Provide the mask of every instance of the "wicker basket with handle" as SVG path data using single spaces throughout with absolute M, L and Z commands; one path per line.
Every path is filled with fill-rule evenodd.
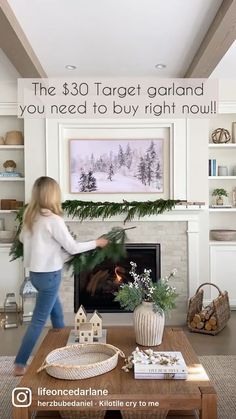
M 48 374 L 56 378 L 70 380 L 84 379 L 103 374 L 115 368 L 118 361 L 118 355 L 125 357 L 124 353 L 113 345 L 101 343 L 94 343 L 88 344 L 79 344 L 71 345 L 54 350 L 48 354 L 44 362 L 37 372 L 39 372 L 45 369 Z
M 230 311 L 229 300 L 227 291 L 222 292 L 216 284 L 206 282 L 200 285 L 196 291 L 195 295 L 189 300 L 188 312 L 187 317 L 187 324 L 190 331 L 200 333 L 215 335 L 221 331 L 226 325 L 230 317 Z M 202 289 L 205 285 L 209 285 L 214 287 L 218 290 L 219 294 L 207 307 L 211 307 L 210 314 L 216 321 L 215 330 L 205 330 L 205 328 L 201 328 L 193 327 L 193 320 L 196 315 L 201 316 L 201 314 L 204 310 L 203 303 L 204 290 Z

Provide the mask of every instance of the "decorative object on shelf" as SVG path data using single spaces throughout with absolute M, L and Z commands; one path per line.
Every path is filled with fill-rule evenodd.
M 194 296 L 189 300 L 189 304 L 187 318 L 187 324 L 190 331 L 195 332 L 207 334 L 215 335 L 221 331 L 226 325 L 230 317 L 230 309 L 228 295 L 227 291 L 222 292 L 216 284 L 210 283 L 202 283 L 198 288 Z M 219 294 L 207 307 L 203 307 L 203 299 L 204 293 L 202 288 L 206 285 L 213 286 L 218 290 Z
M 230 142 L 231 138 L 230 132 L 226 129 L 222 128 L 218 128 L 213 131 L 211 136 L 213 143 L 219 144 L 223 143 L 227 143 Z
M 211 240 L 224 241 L 236 241 L 236 230 L 222 229 L 212 229 L 214 230 L 210 230 L 210 236 Z
M 32 284 L 28 277 L 26 277 L 23 282 L 20 288 L 20 295 L 22 299 L 22 321 L 23 323 L 27 323 L 31 321 L 36 302 L 37 292 L 35 288 Z
M 211 176 L 216 176 L 216 159 L 209 159 L 209 166 L 208 175 Z
M 0 145 L 4 145 L 4 137 L 0 136 Z
M 175 275 L 176 271 L 174 269 L 168 277 L 160 279 L 154 284 L 150 276 L 151 270 L 145 269 L 142 274 L 137 274 L 136 271 L 137 266 L 134 262 L 130 262 L 131 266 L 130 274 L 133 278 L 133 282 L 129 282 L 121 285 L 118 291 L 114 293 L 116 301 L 120 302 L 121 307 L 127 310 L 134 311 L 134 326 L 137 343 L 144 346 L 150 346 L 159 345 L 162 340 L 165 319 L 164 312 L 174 308 L 177 295 L 174 287 L 170 285 L 169 280 Z
M 38 373 L 46 368 L 47 373 L 52 376 L 59 379 L 75 380 L 88 378 L 103 374 L 114 369 L 117 365 L 119 355 L 125 359 L 125 355 L 121 350 L 109 344 L 99 343 L 94 343 L 90 344 L 77 344 L 56 349 L 49 353 L 41 367 L 37 371 Z
M 23 135 L 21 131 L 10 131 L 6 133 L 5 142 L 6 145 L 22 145 L 24 144 L 24 140 Z
M 5 298 L 4 305 L 4 313 L 5 317 L 4 328 L 6 329 L 13 328 L 17 328 L 19 323 L 18 308 L 16 301 L 15 293 L 7 293 Z
M 20 210 L 23 206 L 23 201 L 18 201 L 15 199 L 2 199 L 0 202 L 0 206 L 2 210 L 16 210 L 20 211 Z
M 228 176 L 228 167 L 226 166 L 218 166 L 218 176 Z
M 223 197 L 223 196 L 228 197 L 228 195 L 227 191 L 223 188 L 217 188 L 212 191 L 212 196 L 215 196 L 216 198 L 216 204 L 218 205 L 222 205 L 224 204 Z
M 3 163 L 3 167 L 4 167 L 6 172 L 14 172 L 16 168 L 16 164 L 14 160 L 7 160 Z
M 232 142 L 235 143 L 236 143 L 236 122 L 232 122 Z

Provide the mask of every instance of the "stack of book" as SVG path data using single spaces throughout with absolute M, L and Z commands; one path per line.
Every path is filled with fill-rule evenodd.
M 22 177 L 22 174 L 18 172 L 13 171 L 13 172 L 0 171 L 0 177 Z
M 165 352 L 157 352 L 150 349 L 144 351 L 137 351 L 133 353 L 134 373 L 134 378 L 137 379 L 183 379 L 183 380 L 187 379 L 188 375 L 187 367 L 181 352 L 175 352 L 171 351 Z
M 209 159 L 209 171 L 208 175 L 211 176 L 216 176 L 216 159 Z

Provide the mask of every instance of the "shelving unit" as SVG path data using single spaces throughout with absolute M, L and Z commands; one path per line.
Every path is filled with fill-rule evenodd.
M 14 199 L 25 202 L 25 189 L 24 166 L 24 145 L 16 145 L 0 144 L 0 171 L 4 171 L 3 163 L 7 160 L 14 160 L 17 166 L 16 168 L 17 172 L 21 173 L 22 177 L 0 177 L 0 200 L 5 199 Z M 23 132 L 24 130 L 24 121 L 17 118 L 17 109 L 15 104 L 7 104 L 7 108 L 4 108 L 4 104 L 0 104 L 0 136 L 5 137 L 7 132 L 16 130 Z M 3 218 L 6 230 L 13 230 L 15 223 L 15 212 L 12 210 L 2 210 L 0 205 L 0 217 Z
M 210 121 L 209 145 L 208 148 L 209 159 L 216 159 L 216 175 L 218 166 L 227 166 L 229 176 L 208 176 L 209 194 L 209 262 L 210 271 L 209 280 L 220 287 L 218 288 L 228 291 L 230 300 L 231 307 L 236 308 L 236 291 L 235 287 L 236 267 L 235 263 L 236 253 L 236 241 L 221 241 L 211 240 L 210 234 L 210 230 L 217 229 L 236 230 L 236 207 L 228 208 L 210 208 L 215 202 L 212 196 L 212 190 L 216 188 L 224 188 L 229 194 L 228 198 L 224 198 L 224 204 L 232 205 L 232 192 L 236 185 L 236 177 L 233 173 L 236 168 L 236 143 L 232 142 L 223 144 L 217 144 L 211 143 L 211 134 L 213 130 L 220 127 L 228 130 L 232 135 L 232 122 L 236 122 L 236 102 L 235 105 L 235 113 L 228 113 L 226 109 L 213 120 Z
M 24 161 L 25 152 L 24 145 L 12 145 L 0 144 L 0 171 L 4 171 L 3 164 L 6 160 L 14 160 L 17 165 L 16 171 L 22 173 L 22 177 L 16 177 L 6 178 L 0 177 L 0 199 L 14 199 L 25 202 L 25 185 L 24 170 L 25 166 Z M 24 275 L 22 260 L 10 261 L 9 251 L 12 243 L 8 243 L 0 242 L 0 263 L 3 280 L 0 284 L 0 307 L 3 306 L 5 296 L 7 292 L 15 292 L 18 302 L 20 302 L 19 295 L 19 288 L 22 282 Z M 17 108 L 15 104 L 8 103 L 6 104 L 0 103 L 0 136 L 5 137 L 6 132 L 15 130 L 24 132 L 24 121 L 17 118 Z M 0 218 L 4 220 L 5 230 L 14 230 L 15 224 L 16 210 L 2 210 L 0 206 Z

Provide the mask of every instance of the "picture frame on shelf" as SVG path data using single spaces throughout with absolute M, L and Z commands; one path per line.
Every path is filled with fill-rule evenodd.
M 164 138 L 148 139 L 123 139 L 73 139 L 69 140 L 69 173 L 70 193 L 154 193 L 163 194 L 165 184 L 164 179 L 165 173 L 164 169 L 169 171 L 168 163 L 164 157 L 164 151 L 165 143 Z

